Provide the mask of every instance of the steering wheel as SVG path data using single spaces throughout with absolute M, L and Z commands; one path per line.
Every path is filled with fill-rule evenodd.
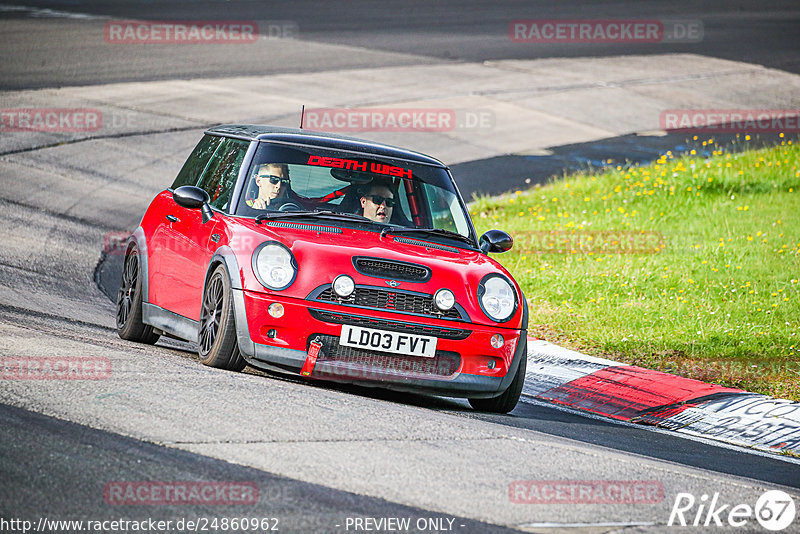
M 283 212 L 298 211 L 302 211 L 303 209 L 301 206 L 294 202 L 290 201 L 285 201 L 287 202 L 282 203 L 278 210 L 279 211 Z

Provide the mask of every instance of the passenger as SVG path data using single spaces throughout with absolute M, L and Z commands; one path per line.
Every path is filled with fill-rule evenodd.
M 255 181 L 258 188 L 258 196 L 255 198 L 250 198 L 246 199 L 246 204 L 255 209 L 267 209 L 271 201 L 280 198 L 288 198 L 291 184 L 288 167 L 286 164 L 268 163 L 259 166 Z
M 391 219 L 395 203 L 394 196 L 388 184 L 384 182 L 377 181 L 372 183 L 362 196 L 360 201 L 363 212 L 363 216 L 373 221 L 383 223 L 388 223 Z

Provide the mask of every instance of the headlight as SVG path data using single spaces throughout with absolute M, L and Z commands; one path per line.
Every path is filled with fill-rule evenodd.
M 516 297 L 512 285 L 503 277 L 499 275 L 488 275 L 480 283 L 478 289 L 478 298 L 483 311 L 488 317 L 497 322 L 504 322 L 511 318 L 516 309 Z
M 338 275 L 334 280 L 332 285 L 333 289 L 337 296 L 344 298 L 350 296 L 353 292 L 355 288 L 354 280 L 350 276 L 346 275 Z
M 447 311 L 451 309 L 455 304 L 455 298 L 453 293 L 449 289 L 443 288 L 437 291 L 434 295 L 434 302 L 437 308 L 442 311 Z
M 262 243 L 253 254 L 253 270 L 260 283 L 271 290 L 282 290 L 290 286 L 296 277 L 297 269 L 296 261 L 288 248 L 276 241 Z

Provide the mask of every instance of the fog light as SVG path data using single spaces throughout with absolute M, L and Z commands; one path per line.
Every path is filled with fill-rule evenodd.
M 489 360 L 487 364 L 488 370 L 489 368 L 491 370 L 495 368 L 496 364 L 495 360 L 491 359 L 493 360 Z
M 279 303 L 273 303 L 269 305 L 268 310 L 269 315 L 275 318 L 280 318 L 284 315 L 285 311 L 283 305 Z
M 350 276 L 346 275 L 338 275 L 334 280 L 332 286 L 335 293 L 340 297 L 345 298 L 351 295 L 355 289 L 355 285 L 353 280 Z
M 437 308 L 442 311 L 445 312 L 451 309 L 455 304 L 455 298 L 453 293 L 449 289 L 443 288 L 437 291 L 434 295 L 434 302 Z
M 498 349 L 502 347 L 504 343 L 504 339 L 502 335 L 498 334 L 494 334 L 491 338 L 490 342 L 492 347 L 496 349 Z

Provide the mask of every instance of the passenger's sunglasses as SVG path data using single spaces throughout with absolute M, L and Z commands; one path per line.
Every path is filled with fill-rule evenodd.
M 369 195 L 365 197 L 370 199 L 374 204 L 379 205 L 385 202 L 386 206 L 391 208 L 395 206 L 395 201 L 393 198 L 389 198 L 377 195 Z
M 259 178 L 265 179 L 269 179 L 269 181 L 272 185 L 276 185 L 281 182 L 290 183 L 290 179 L 286 178 L 282 178 L 278 176 L 265 174 L 263 175 L 259 175 Z

